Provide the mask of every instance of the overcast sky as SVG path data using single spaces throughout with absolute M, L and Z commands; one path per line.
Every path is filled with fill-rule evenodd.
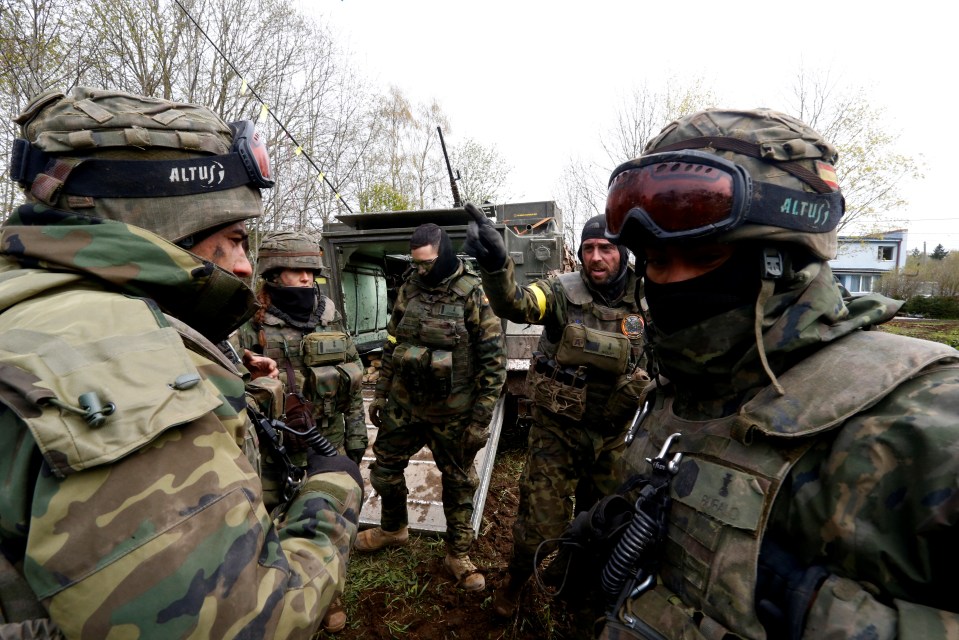
M 618 105 L 638 86 L 663 87 L 667 78 L 704 78 L 723 106 L 742 108 L 762 106 L 786 110 L 797 71 L 829 70 L 842 86 L 865 88 L 873 106 L 885 108 L 885 123 L 901 136 L 897 150 L 925 164 L 925 179 L 902 189 L 910 204 L 900 215 L 908 220 L 909 248 L 941 244 L 959 251 L 959 212 L 949 191 L 958 181 L 946 170 L 956 161 L 959 118 L 952 95 L 959 54 L 954 18 L 946 3 L 919 1 L 892 4 L 841 0 L 831 3 L 727 2 L 575 2 L 527 0 L 459 2 L 452 0 L 304 0 L 330 26 L 339 44 L 352 52 L 354 62 L 371 81 L 385 88 L 395 84 L 413 102 L 437 101 L 452 121 L 447 143 L 470 138 L 496 149 L 512 169 L 508 191 L 511 201 L 555 200 L 561 174 L 572 157 L 608 162 L 597 146 L 599 135 L 613 124 Z

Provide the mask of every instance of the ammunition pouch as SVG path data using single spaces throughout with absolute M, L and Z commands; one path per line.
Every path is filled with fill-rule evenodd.
M 532 362 L 527 373 L 526 383 L 533 403 L 546 410 L 579 421 L 584 415 L 586 404 L 586 378 L 585 367 L 560 367 L 555 361 L 538 352 L 534 352 Z
M 631 350 L 630 342 L 624 335 L 591 328 L 577 323 L 565 326 L 556 354 L 556 360 L 561 366 L 574 367 L 582 366 L 618 376 L 625 372 Z
M 418 404 L 447 398 L 452 391 L 453 368 L 453 352 L 444 350 L 432 350 L 426 347 L 404 344 L 396 346 L 393 355 L 393 364 L 413 402 Z
M 683 605 L 677 596 L 661 585 L 657 585 L 633 599 L 626 599 L 619 611 L 614 612 L 607 618 L 606 627 L 599 637 L 611 640 L 627 639 L 634 640 L 667 640 L 673 638 L 682 638 L 690 640 L 707 640 L 711 638 L 736 637 L 712 618 L 703 616 Z
M 305 390 L 314 403 L 313 410 L 315 416 L 330 417 L 348 410 L 354 393 L 359 389 L 362 382 L 362 369 L 355 361 L 358 356 L 347 333 L 339 331 L 324 331 L 307 334 L 301 342 L 300 351 L 306 370 Z
M 605 407 L 604 412 L 612 423 L 622 423 L 631 419 L 640 405 L 642 395 L 650 382 L 650 378 L 646 371 L 638 369 L 631 374 L 624 374 L 618 377 Z
M 361 366 L 354 362 L 345 362 L 334 366 L 308 367 L 307 383 L 314 401 L 314 413 L 319 416 L 328 417 L 345 412 L 349 409 L 353 395 L 361 388 L 363 372 Z
M 432 318 L 424 318 L 421 322 L 419 329 L 419 338 L 421 342 L 439 348 L 451 348 L 457 345 L 460 341 L 460 337 L 456 331 L 456 322 Z M 462 316 L 462 310 L 459 315 Z
M 345 361 L 354 359 L 358 356 L 347 333 L 336 331 L 328 331 L 326 332 L 316 332 L 308 334 L 302 340 L 300 350 L 304 364 L 308 367 L 335 365 Z

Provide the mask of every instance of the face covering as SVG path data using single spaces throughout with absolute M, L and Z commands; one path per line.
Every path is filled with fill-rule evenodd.
M 299 323 L 307 323 L 316 305 L 317 297 L 317 290 L 315 286 L 303 287 L 292 287 L 276 285 L 268 282 L 265 286 L 267 287 L 272 305 Z
M 702 322 L 710 318 L 747 305 L 755 304 L 760 284 L 760 255 L 757 251 L 749 249 L 738 251 L 719 267 L 707 273 L 685 281 L 659 285 L 647 277 L 644 282 L 645 296 L 656 332 L 664 335 L 669 335 Z
M 441 235 L 437 258 L 427 273 L 419 275 L 419 279 L 425 284 L 430 287 L 434 287 L 454 273 L 458 266 L 458 260 L 447 233 Z

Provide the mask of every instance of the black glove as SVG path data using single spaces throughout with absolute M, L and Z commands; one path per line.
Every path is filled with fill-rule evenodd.
M 361 488 L 364 486 L 363 480 L 358 465 L 352 460 L 344 455 L 327 456 L 316 453 L 312 449 L 308 451 L 306 471 L 307 475 L 310 476 L 322 473 L 335 472 L 346 472 L 354 479 Z
M 503 239 L 494 227 L 492 223 L 481 210 L 471 203 L 466 203 L 464 208 L 473 220 L 469 223 L 463 248 L 464 252 L 475 258 L 483 269 L 488 272 L 498 271 L 503 268 L 506 262 L 507 254 Z
M 830 574 L 825 567 L 818 565 L 806 566 L 801 564 L 797 557 L 772 540 L 768 539 L 763 541 L 759 559 L 756 593 L 756 605 L 758 617 L 766 629 L 768 637 L 798 640 L 803 636 L 806 615 L 816 596 L 819 588 Z

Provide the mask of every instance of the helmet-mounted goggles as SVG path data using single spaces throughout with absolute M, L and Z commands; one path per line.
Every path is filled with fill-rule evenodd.
M 268 152 L 262 135 L 248 119 L 228 124 L 234 136 L 230 153 L 172 160 L 141 160 L 86 158 L 49 154 L 25 139 L 15 139 L 11 156 L 10 177 L 28 189 L 40 175 L 60 182 L 56 190 L 72 195 L 105 198 L 117 197 L 132 198 L 178 196 L 224 190 L 247 185 L 269 189 L 274 183 Z
M 623 164 L 615 169 L 610 179 L 606 209 L 607 237 L 617 243 L 625 229 L 637 224 L 653 239 L 699 238 L 731 230 L 745 223 L 768 225 L 804 232 L 823 233 L 835 229 L 843 212 L 844 202 L 841 192 L 811 193 L 753 180 L 743 167 L 722 157 L 699 151 L 688 150 L 650 154 Z

